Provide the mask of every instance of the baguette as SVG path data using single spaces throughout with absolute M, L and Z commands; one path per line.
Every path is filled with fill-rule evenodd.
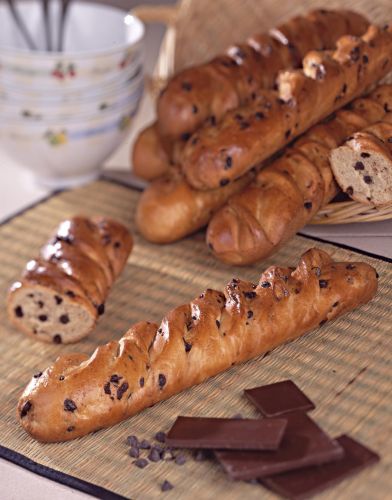
M 148 181 L 159 177 L 168 171 L 171 163 L 169 154 L 158 134 L 156 122 L 141 131 L 138 136 L 131 150 L 131 160 L 132 172 L 138 177 Z
M 389 120 L 382 121 L 354 134 L 344 145 L 331 151 L 331 166 L 337 182 L 342 189 L 353 199 L 366 205 L 379 206 L 392 205 L 392 118 L 392 113 L 388 113 Z M 392 101 L 388 107 L 392 112 Z
M 360 95 L 392 70 L 392 27 L 378 28 L 372 25 L 363 37 L 344 36 L 338 40 L 336 52 L 312 51 L 305 56 L 302 70 L 293 70 L 280 73 L 278 81 L 278 92 L 264 90 L 260 92 L 252 105 L 243 107 L 228 113 L 219 125 L 204 127 L 191 137 L 186 144 L 181 157 L 181 164 L 186 177 L 190 184 L 197 189 L 212 189 L 226 184 L 260 163 L 319 121 Z
M 57 343 L 70 343 L 75 342 L 86 336 L 94 327 L 98 317 L 104 313 L 104 304 L 111 287 L 125 265 L 133 244 L 129 231 L 121 224 L 111 219 L 98 217 L 90 218 L 78 216 L 61 223 L 53 236 L 41 250 L 39 258 L 28 263 L 20 281 L 15 282 L 10 289 L 7 302 L 9 319 L 18 329 L 39 340 Z
M 258 286 L 234 278 L 226 287 L 223 293 L 209 289 L 194 300 L 169 312 L 160 325 L 144 322 L 134 325 L 119 342 L 113 341 L 98 348 L 90 358 L 84 354 L 64 355 L 38 377 L 33 377 L 19 400 L 17 412 L 21 424 L 32 437 L 43 442 L 66 441 L 115 424 L 148 407 L 231 367 L 266 352 L 303 334 L 371 300 L 377 290 L 377 275 L 375 269 L 364 263 L 334 262 L 329 255 L 319 249 L 311 249 L 303 255 L 296 269 L 272 266 L 262 274 Z
M 136 214 L 136 224 L 139 231 L 146 240 L 156 243 L 171 243 L 193 233 L 207 224 L 214 212 L 218 209 L 234 194 L 241 191 L 254 177 L 254 173 L 250 172 L 225 187 L 206 191 L 196 190 L 189 185 L 178 167 L 173 167 L 166 175 L 153 181 L 143 192 L 138 202 Z
M 252 37 L 245 43 L 229 48 L 225 55 L 219 56 L 205 64 L 185 69 L 171 79 L 159 99 L 157 107 L 160 134 L 175 140 L 188 137 L 207 120 L 218 121 L 229 110 L 251 101 L 254 92 L 261 88 L 272 88 L 279 70 L 299 67 L 304 56 L 310 50 L 333 48 L 338 38 L 345 34 L 360 36 L 365 32 L 369 24 L 364 17 L 354 12 L 341 10 L 331 11 L 321 9 L 312 11 L 303 16 L 297 16 L 268 33 L 259 34 Z
M 340 145 L 348 136 L 372 123 L 392 116 L 388 109 L 392 109 L 392 85 L 384 85 L 379 87 L 366 98 L 360 98 L 352 102 L 348 107 L 337 112 L 324 123 L 313 127 L 278 159 L 260 172 L 250 186 L 238 194 L 230 198 L 226 205 L 213 216 L 209 224 L 206 237 L 208 245 L 218 259 L 230 264 L 245 265 L 261 260 L 272 254 L 313 218 L 322 206 L 332 200 L 337 193 L 337 186 L 334 180 L 329 160 L 330 150 Z

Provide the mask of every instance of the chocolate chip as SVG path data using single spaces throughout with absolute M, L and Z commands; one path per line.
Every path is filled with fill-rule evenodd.
M 347 83 L 343 84 L 341 91 L 342 94 L 345 94 L 347 90 L 347 84 L 345 84 Z
M 365 53 L 362 57 L 362 60 L 364 64 L 367 64 L 369 61 L 369 59 L 367 55 Z
M 363 178 L 363 179 L 366 184 L 370 184 L 373 183 L 372 177 L 368 175 L 365 175 Z
M 185 352 L 190 352 L 190 351 L 192 348 L 192 344 L 188 343 L 184 338 L 183 340 L 185 348 Z
M 319 280 L 319 286 L 322 290 L 322 288 L 327 288 L 328 286 L 328 280 Z
M 98 315 L 103 315 L 105 311 L 105 306 L 102 302 L 102 304 L 98 305 L 97 309 Z
M 364 170 L 365 168 L 364 164 L 362 163 L 364 162 L 357 161 L 354 165 L 354 169 L 357 170 Z
M 117 389 L 117 399 L 120 400 L 122 399 L 122 397 L 127 390 L 128 390 L 129 386 L 130 385 L 126 382 L 123 382 L 121 386 Z
M 192 109 L 193 114 L 196 114 L 198 112 L 198 108 L 195 104 L 194 106 L 193 104 Z
M 248 310 L 247 314 L 247 318 L 250 319 L 252 318 L 254 314 L 252 310 Z
M 147 460 L 143 458 L 139 458 L 133 462 L 135 466 L 142 469 L 146 467 L 148 465 L 148 461 Z
M 37 302 L 37 305 L 40 307 L 38 308 L 43 308 L 44 306 L 44 302 L 40 300 Z
M 139 380 L 139 385 L 140 387 L 144 387 L 145 381 L 144 377 L 141 377 Z
M 183 84 L 181 85 L 182 89 L 188 92 L 192 90 L 192 84 L 189 82 L 185 82 L 187 81 L 181 83 Z
M 161 460 L 161 455 L 159 451 L 159 450 L 154 447 L 152 447 L 148 455 L 148 459 L 152 462 L 157 462 Z
M 351 270 L 355 269 L 356 266 L 353 264 L 348 264 L 347 266 L 346 264 L 346 268 L 347 270 Z
M 74 292 L 70 290 L 68 290 L 67 292 L 66 290 L 66 295 L 70 297 L 70 298 L 74 298 L 76 296 Z
M 334 308 L 338 306 L 339 304 L 339 302 L 338 301 L 334 303 L 332 307 Z
M 33 293 L 29 293 L 27 296 L 31 298 L 35 297 L 34 296 L 34 294 Z
M 37 378 L 40 378 L 42 376 L 42 372 L 39 372 L 35 374 L 34 373 L 33 378 L 39 379 Z
M 23 406 L 21 410 L 20 415 L 22 418 L 25 417 L 32 407 L 32 403 L 30 401 L 26 401 Z
M 159 374 L 158 381 L 159 387 L 162 389 L 166 383 L 166 378 L 164 374 Z
M 216 320 L 216 325 L 219 330 L 221 324 L 219 320 Z
M 187 141 L 191 136 L 191 134 L 186 132 L 186 133 L 181 134 L 181 136 L 180 136 L 183 141 Z
M 110 378 L 110 382 L 114 384 L 118 384 L 123 377 L 116 374 L 112 374 Z
M 43 322 L 47 321 L 48 317 L 47 315 L 39 315 L 38 318 L 41 322 Z
M 115 248 L 117 249 L 121 247 L 121 242 L 117 241 L 114 243 L 114 248 Z
M 63 302 L 63 298 L 58 295 L 56 295 L 54 296 L 56 304 L 59 305 Z
M 228 180 L 230 179 L 224 178 L 220 180 L 220 186 L 222 186 L 222 187 L 228 184 L 229 184 L 230 181 Z
M 291 134 L 291 130 L 289 129 L 287 130 L 286 130 L 285 134 L 285 138 L 288 139 Z
M 64 375 L 60 375 L 59 377 L 59 381 L 64 381 L 65 378 Z
M 208 119 L 209 122 L 211 126 L 216 126 L 216 117 L 213 115 L 211 115 Z
M 354 191 L 352 186 L 348 186 L 350 187 L 347 187 L 346 192 L 349 196 L 352 196 Z
M 174 488 L 174 486 L 168 481 L 166 480 L 162 483 L 161 487 L 161 491 L 163 492 L 168 491 Z
M 180 454 L 176 457 L 175 462 L 178 465 L 184 465 L 186 463 L 186 459 L 185 455 L 181 454 Z
M 256 292 L 252 291 L 246 291 L 248 292 L 243 292 L 244 296 L 248 299 L 253 299 L 257 296 Z
M 263 281 L 265 282 L 261 282 L 260 285 L 263 288 L 267 288 L 271 287 L 271 283 L 267 281 Z
M 142 449 L 150 449 L 151 447 L 151 445 L 148 440 L 145 439 L 143 440 L 139 443 L 139 447 Z
M 65 399 L 64 402 L 64 409 L 65 411 L 74 412 L 77 408 L 75 402 L 70 399 Z
M 21 306 L 16 306 L 14 310 L 16 317 L 20 317 L 19 318 L 24 316 L 23 310 Z
M 108 382 L 104 384 L 104 393 L 110 395 L 111 395 L 111 393 L 110 382 Z
M 312 202 L 308 202 L 310 201 L 306 202 L 305 201 L 304 206 L 305 208 L 310 210 L 311 208 L 312 210 Z
M 139 443 L 138 439 L 135 435 L 131 435 L 127 437 L 126 442 L 129 446 L 136 447 L 137 447 Z
M 61 344 L 62 342 L 62 338 L 60 334 L 55 334 L 53 338 L 53 342 L 56 344 Z
M 244 130 L 250 127 L 250 123 L 246 121 L 244 121 L 240 123 L 240 129 L 243 130 Z
M 369 153 L 363 152 L 361 154 L 362 159 L 363 158 L 369 158 L 371 155 Z
M 129 453 L 129 457 L 130 456 L 133 458 L 139 458 L 140 452 L 138 448 L 136 447 L 131 447 L 128 453 Z
M 166 439 L 166 434 L 162 431 L 160 431 L 155 434 L 155 438 L 158 442 L 165 443 Z
M 68 315 L 66 314 L 64 314 L 60 316 L 59 320 L 62 324 L 66 324 L 69 323 L 70 320 Z
M 355 46 L 350 52 L 350 55 L 351 61 L 356 62 L 359 60 L 360 56 L 360 50 L 359 46 Z
M 256 112 L 255 115 L 255 119 L 258 120 L 262 120 L 264 117 L 265 119 L 265 117 L 264 113 L 260 112 Z
M 232 158 L 231 156 L 227 156 L 226 159 L 225 164 L 225 168 L 224 166 L 225 170 L 226 170 L 232 167 Z
M 70 426 L 67 428 L 67 432 L 73 432 L 75 430 L 75 426 Z

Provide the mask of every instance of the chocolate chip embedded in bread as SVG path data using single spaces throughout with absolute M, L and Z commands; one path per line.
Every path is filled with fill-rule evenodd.
M 322 290 L 322 288 L 327 288 L 328 286 L 328 280 L 319 280 L 319 286 Z
M 354 191 L 352 186 L 348 186 L 346 189 L 346 193 L 350 196 L 352 196 L 354 192 Z
M 64 409 L 65 411 L 74 412 L 77 408 L 77 407 L 74 401 L 70 399 L 65 399 L 64 402 Z
M 271 287 L 271 283 L 267 281 L 262 281 L 264 282 L 261 282 L 260 286 L 263 288 L 267 288 Z
M 224 169 L 225 167 L 225 171 L 226 170 L 232 167 L 232 158 L 231 156 L 227 156 L 226 159 Z
M 363 158 L 369 158 L 371 155 L 370 154 L 366 152 L 362 152 L 360 156 Z
M 185 352 L 188 352 L 186 353 L 190 352 L 190 351 L 192 348 L 192 344 L 187 342 L 184 338 L 183 340 L 185 348 Z
M 252 318 L 254 314 L 252 310 L 248 310 L 247 314 L 247 318 L 250 319 Z
M 42 372 L 39 372 L 35 374 L 34 373 L 33 378 L 37 378 L 36 379 L 41 377 L 42 376 Z
M 105 311 L 105 306 L 102 302 L 102 304 L 98 305 L 97 309 L 98 315 L 103 315 Z
M 32 403 L 30 401 L 26 401 L 22 407 L 20 414 L 20 415 L 22 418 L 26 416 L 29 411 L 30 411 L 32 407 Z
M 118 400 L 121 400 L 124 393 L 128 390 L 129 386 L 130 385 L 126 382 L 123 382 L 120 387 L 118 387 L 117 391 L 117 395 L 116 396 Z
M 111 391 L 110 382 L 108 382 L 104 384 L 104 393 L 108 395 L 111 395 Z
M 164 374 L 160 373 L 158 377 L 158 382 L 159 386 L 161 389 L 165 386 L 166 382 L 166 376 Z
M 366 174 L 363 178 L 364 182 L 367 184 L 372 184 L 373 182 L 373 180 L 371 176 L 367 175 Z
M 62 338 L 60 334 L 55 334 L 53 338 L 53 342 L 56 344 L 61 344 L 62 342 Z
M 356 266 L 353 264 L 348 264 L 347 266 L 346 264 L 346 269 L 349 270 L 354 270 Z
M 365 168 L 364 164 L 362 163 L 364 162 L 358 161 L 354 164 L 354 169 L 358 171 L 359 170 L 364 170 Z
M 219 320 L 214 321 L 216 322 L 216 325 L 219 330 L 221 324 Z
M 69 323 L 70 320 L 68 315 L 66 314 L 64 314 L 59 317 L 59 321 L 63 324 L 65 324 Z
M 256 292 L 252 291 L 246 291 L 248 292 L 243 292 L 244 296 L 248 299 L 253 299 L 257 296 Z
M 139 380 L 139 385 L 141 388 L 144 387 L 145 381 L 144 377 L 141 377 Z
M 304 207 L 309 210 L 312 209 L 312 202 L 309 201 L 304 203 Z
M 56 304 L 59 305 L 63 302 L 63 298 L 58 295 L 56 295 L 54 296 Z
M 20 318 L 24 316 L 23 310 L 21 306 L 17 306 L 16 308 L 15 306 L 14 313 L 15 311 L 15 316 Z
M 117 384 L 118 384 L 123 377 L 116 374 L 112 374 L 110 378 L 110 382 L 116 385 Z
M 67 427 L 67 432 L 73 432 L 75 430 L 75 426 L 71 426 Z
M 70 297 L 71 298 L 75 298 L 76 294 L 71 290 L 67 290 L 69 291 L 66 291 L 66 295 Z
M 40 315 L 39 314 L 38 319 L 42 322 L 46 322 L 48 320 L 48 316 L 44 314 Z

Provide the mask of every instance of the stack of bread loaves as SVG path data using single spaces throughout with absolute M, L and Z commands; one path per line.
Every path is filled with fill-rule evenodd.
M 392 87 L 385 84 L 368 94 L 369 90 L 391 71 L 392 28 L 371 26 L 361 15 L 348 11 L 317 10 L 295 18 L 266 34 L 254 35 L 243 44 L 229 48 L 226 53 L 205 64 L 183 70 L 171 79 L 159 97 L 157 107 L 158 121 L 140 133 L 132 152 L 133 169 L 136 174 L 151 182 L 140 198 L 136 218 L 138 229 L 145 238 L 156 243 L 174 242 L 208 224 L 207 242 L 215 256 L 228 263 L 243 264 L 254 262 L 271 254 L 309 221 L 323 206 L 334 198 L 340 188 L 356 200 L 373 205 L 389 204 L 392 200 L 391 133 Z M 300 136 L 290 148 L 282 152 L 282 148 Z

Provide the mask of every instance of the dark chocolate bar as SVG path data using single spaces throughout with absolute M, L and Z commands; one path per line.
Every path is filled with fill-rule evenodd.
M 294 500 L 301 500 L 317 494 L 349 477 L 358 473 L 365 468 L 379 461 L 379 456 L 375 453 L 358 442 L 346 435 L 342 435 L 336 440 L 342 447 L 345 453 L 343 458 L 334 462 L 320 466 L 310 467 L 277 475 L 261 480 L 261 483 L 276 493 L 284 497 Z
M 316 407 L 311 400 L 299 389 L 295 383 L 289 380 L 284 381 L 251 389 L 246 389 L 244 392 L 247 397 L 265 417 L 271 417 L 283 415 L 295 411 L 308 411 L 312 410 Z
M 275 451 L 216 451 L 214 454 L 231 478 L 246 480 L 264 477 L 312 465 L 317 465 L 340 459 L 344 453 L 343 449 L 336 441 L 332 439 L 305 413 L 296 412 L 285 416 L 287 420 L 287 427 L 279 449 Z
M 287 423 L 286 419 L 257 419 L 253 420 L 247 419 L 203 418 L 195 417 L 183 417 L 179 416 L 166 437 L 166 444 L 171 447 L 182 448 L 209 449 L 262 450 L 275 450 L 280 446 Z

